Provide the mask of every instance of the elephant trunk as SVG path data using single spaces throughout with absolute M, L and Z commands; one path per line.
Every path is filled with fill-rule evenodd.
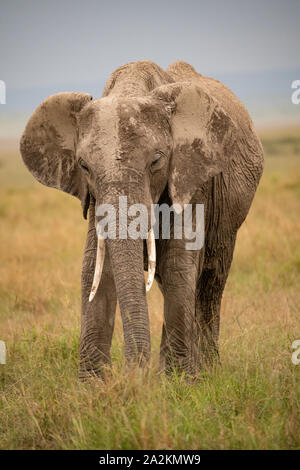
M 115 233 L 117 238 L 109 237 L 104 240 L 101 235 L 101 230 L 97 230 L 98 242 L 94 278 L 89 300 L 92 301 L 100 283 L 103 264 L 106 249 L 108 249 L 110 262 L 115 281 L 116 291 L 119 302 L 123 325 L 125 346 L 125 355 L 127 360 L 142 363 L 148 360 L 150 356 L 150 332 L 148 312 L 146 297 L 146 289 L 149 290 L 154 280 L 156 260 L 154 234 L 152 229 L 149 230 L 147 241 L 148 255 L 148 281 L 145 289 L 144 268 L 144 242 L 142 238 L 134 239 L 129 237 L 125 239 L 119 236 L 121 227 L 123 234 L 125 226 L 120 224 L 120 217 L 121 211 L 119 198 L 117 194 L 109 199 L 101 197 L 103 205 L 109 203 L 114 209 L 114 222 L 110 222 L 115 229 Z M 131 202 L 142 199 L 142 195 L 131 194 Z M 96 225 L 100 215 L 96 215 L 95 223 Z
M 130 239 L 122 240 L 108 240 L 106 241 L 109 251 L 111 264 L 114 276 L 117 295 L 119 302 L 123 324 L 125 347 L 125 357 L 129 362 L 134 361 L 142 364 L 148 360 L 150 356 L 150 329 L 143 268 L 143 239 L 134 240 Z

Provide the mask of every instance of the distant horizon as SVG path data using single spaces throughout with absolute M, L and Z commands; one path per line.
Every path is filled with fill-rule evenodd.
M 291 85 L 293 81 L 300 78 L 300 67 L 274 71 L 270 70 L 255 72 L 221 73 L 216 75 L 210 74 L 208 75 L 221 81 L 234 92 L 246 107 L 257 129 L 277 127 L 300 126 L 300 105 L 292 104 L 291 97 L 293 91 Z M 90 93 L 95 98 L 100 98 L 108 77 L 101 79 L 94 78 L 81 83 L 71 82 L 63 82 L 47 86 L 38 86 L 12 89 L 7 85 L 6 105 L 0 105 L 0 139 L 14 139 L 20 136 L 31 114 L 42 101 L 50 95 L 65 91 L 81 91 Z M 200 74 L 202 71 L 197 70 Z

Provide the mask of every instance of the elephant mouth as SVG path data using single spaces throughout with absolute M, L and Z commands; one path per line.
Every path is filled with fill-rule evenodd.
M 89 297 L 89 302 L 92 302 L 97 292 L 101 279 L 104 262 L 105 254 L 105 241 L 100 232 L 97 235 L 97 248 L 96 261 L 94 275 L 91 289 Z M 148 276 L 146 284 L 146 291 L 150 290 L 154 281 L 156 265 L 156 249 L 154 231 L 151 227 L 147 235 L 147 242 L 148 264 Z

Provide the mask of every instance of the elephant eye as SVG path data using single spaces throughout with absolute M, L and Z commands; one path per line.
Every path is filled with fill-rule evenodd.
M 159 152 L 156 152 L 154 156 L 150 167 L 152 172 L 153 172 L 160 169 L 164 164 L 164 155 L 162 152 L 158 151 Z
M 80 157 L 78 162 L 80 166 L 84 171 L 89 172 L 89 169 L 87 165 L 83 159 L 81 158 Z
M 161 152 L 157 152 L 154 156 L 152 163 L 152 164 L 157 162 L 158 161 L 159 161 L 162 156 L 162 153 Z

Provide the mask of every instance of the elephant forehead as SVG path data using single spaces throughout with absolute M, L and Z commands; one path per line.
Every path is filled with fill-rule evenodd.
M 101 154 L 103 159 L 116 160 L 134 160 L 137 153 L 140 160 L 141 154 L 141 149 L 145 157 L 155 149 L 159 149 L 167 152 L 171 144 L 170 139 L 170 135 L 167 118 L 159 106 L 146 99 L 122 99 L 107 97 L 95 101 L 87 105 L 79 117 L 80 139 L 79 151 L 84 155 L 89 154 L 89 158 L 93 160 L 98 159 Z
M 155 146 L 159 146 L 166 142 L 170 136 L 169 127 L 167 116 L 162 107 L 157 104 L 145 99 L 135 100 L 127 100 L 120 103 L 118 109 L 119 120 L 118 127 L 119 138 L 122 146 L 131 142 L 135 144 L 141 143 L 144 145 Z
M 93 101 L 86 106 L 81 112 L 78 119 L 79 127 L 82 132 L 87 131 L 97 131 L 101 128 L 104 130 L 116 127 L 116 124 L 118 120 L 117 108 L 117 104 L 114 99 L 108 98 L 101 98 Z
M 119 102 L 118 109 L 119 116 L 121 121 L 129 120 L 136 125 L 145 126 L 156 126 L 166 124 L 166 119 L 167 115 L 163 107 L 156 101 L 152 100 L 148 98 L 130 98 Z
M 93 155 L 100 152 L 106 154 L 114 154 L 119 146 L 118 127 L 119 118 L 117 112 L 117 108 L 113 100 L 104 98 L 102 99 L 96 100 L 88 105 L 80 114 L 78 122 L 79 124 L 79 140 L 80 138 L 79 150 Z

